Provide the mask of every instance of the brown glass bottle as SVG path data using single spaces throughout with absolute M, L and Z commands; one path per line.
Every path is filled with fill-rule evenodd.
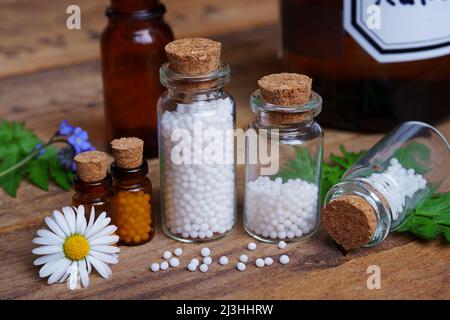
M 111 5 L 107 10 L 108 24 L 101 36 L 101 44 L 105 113 L 108 140 L 125 136 L 133 136 L 141 138 L 145 143 L 144 155 L 149 158 L 158 156 L 157 135 L 157 119 L 156 104 L 159 96 L 164 90 L 159 81 L 159 68 L 166 60 L 164 46 L 173 39 L 172 31 L 162 18 L 166 8 L 157 0 L 111 0 Z
M 151 203 L 152 197 L 152 188 L 151 181 L 147 178 L 148 168 L 148 163 L 144 160 L 138 168 L 123 168 L 114 163 L 110 166 L 114 182 L 113 190 L 114 194 L 113 199 L 113 205 L 114 211 L 113 218 L 113 222 L 118 228 L 117 232 L 120 238 L 120 244 L 129 245 L 137 245 L 145 243 L 151 240 L 154 234 Z
M 447 106 L 450 98 L 450 55 L 429 59 L 404 62 L 379 63 L 360 46 L 344 28 L 343 15 L 343 0 L 281 0 L 283 59 L 286 70 L 310 74 L 314 79 L 314 88 L 322 95 L 325 107 L 318 119 L 321 123 L 329 126 L 370 132 L 387 131 L 400 122 L 411 120 L 420 120 L 430 122 L 444 119 L 450 115 L 450 110 Z M 396 8 L 400 8 L 401 2 L 396 0 L 390 3 L 396 3 Z M 422 6 L 421 1 L 416 1 L 415 5 Z M 411 3 L 405 2 L 405 6 Z

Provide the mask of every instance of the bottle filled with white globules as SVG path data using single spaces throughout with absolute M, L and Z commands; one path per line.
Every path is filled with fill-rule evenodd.
M 220 61 L 221 43 L 201 38 L 190 38 L 173 41 L 165 47 L 169 62 L 163 65 L 160 70 L 160 81 L 168 89 L 160 98 L 158 104 L 161 181 L 162 228 L 167 235 L 179 241 L 190 242 L 214 240 L 228 235 L 235 228 L 236 218 L 236 185 L 234 156 L 235 150 L 233 135 L 235 126 L 235 104 L 233 99 L 224 89 L 230 78 L 230 67 L 225 63 Z
M 246 135 L 246 161 L 244 215 L 244 227 L 249 234 L 264 242 L 292 241 L 307 238 L 315 232 L 318 226 L 320 201 L 319 196 L 322 156 L 323 152 L 323 131 L 314 118 L 320 113 L 322 106 L 322 98 L 311 89 L 312 79 L 304 75 L 288 73 L 267 75 L 258 81 L 259 88 L 251 95 L 250 105 L 257 118 L 250 122 Z
M 398 229 L 409 217 L 408 213 L 427 197 L 436 192 L 449 175 L 450 146 L 442 134 L 434 128 L 426 123 L 413 121 L 403 123 L 397 127 L 376 144 L 344 174 L 341 182 L 330 189 L 326 196 L 322 219 L 323 225 L 326 230 L 333 239 L 346 250 L 350 250 L 361 247 L 377 245 L 385 239 L 389 232 Z

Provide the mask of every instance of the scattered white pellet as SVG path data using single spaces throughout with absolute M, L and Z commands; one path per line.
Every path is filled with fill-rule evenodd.
M 192 262 L 188 264 L 187 269 L 192 272 L 196 271 L 197 267 L 197 265 L 192 263 Z
M 248 247 L 247 245 L 248 250 L 253 251 L 256 249 L 256 244 L 252 242 L 248 243 Z
M 201 249 L 201 255 L 204 257 L 206 257 L 210 255 L 211 253 L 210 249 L 206 247 L 205 247 Z
M 286 255 L 282 255 L 281 257 L 280 255 L 279 262 L 284 265 L 285 265 L 289 263 L 289 257 Z
M 264 267 L 265 265 L 265 261 L 261 258 L 257 258 L 259 259 L 256 259 L 255 263 L 258 268 Z
M 240 271 L 244 271 L 246 269 L 246 265 L 244 263 L 240 262 L 238 264 L 237 262 L 236 268 Z
M 285 241 L 280 241 L 278 244 L 278 248 L 281 249 L 285 249 L 287 245 Z
M 220 257 L 219 262 L 221 265 L 226 265 L 230 262 L 229 261 L 228 257 L 224 256 L 221 256 L 223 257 Z
M 184 251 L 180 248 L 176 248 L 174 251 L 175 256 L 181 256 L 183 252 Z
M 200 265 L 200 263 L 199 259 L 195 258 L 191 260 L 190 263 L 195 265 L 198 266 Z
M 248 256 L 244 254 L 242 254 L 239 258 L 240 262 L 246 263 L 247 261 L 248 263 Z
M 180 264 L 180 262 L 178 258 L 171 258 L 169 261 L 170 266 L 174 268 L 178 267 Z
M 160 264 L 160 269 L 163 270 L 163 271 L 168 269 L 169 267 L 169 263 L 166 261 L 165 261 Z
M 151 266 L 151 271 L 155 272 L 159 271 L 160 267 L 161 266 L 157 263 L 153 263 Z
M 172 253 L 169 251 L 164 251 L 163 254 L 163 258 L 166 260 L 170 259 L 172 257 Z
M 200 264 L 200 268 L 199 266 L 201 272 L 203 272 L 203 273 L 208 271 L 208 265 L 204 264 L 202 264 L 201 266 Z
M 265 265 L 269 266 L 273 264 L 273 259 L 270 257 L 266 257 L 264 260 Z
M 203 263 L 207 265 L 211 265 L 212 263 L 212 258 L 208 256 L 203 259 Z

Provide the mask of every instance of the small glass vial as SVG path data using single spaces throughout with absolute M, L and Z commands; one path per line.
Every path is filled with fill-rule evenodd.
M 307 238 L 317 230 L 319 216 L 319 195 L 323 142 L 323 131 L 314 118 L 320 113 L 322 106 L 322 98 L 311 89 L 312 80 L 304 75 L 288 73 L 267 75 L 258 81 L 259 89 L 251 95 L 250 104 L 253 111 L 256 115 L 256 119 L 250 122 L 246 137 L 246 164 L 244 210 L 244 227 L 249 234 L 264 242 L 293 241 Z M 267 157 L 270 149 L 270 164 Z
M 112 197 L 112 181 L 111 177 L 107 172 L 107 153 L 96 151 L 88 151 L 76 155 L 74 159 L 77 169 L 77 174 L 74 180 L 74 187 L 75 193 L 72 198 L 72 205 L 78 207 L 79 205 L 83 205 L 85 209 L 85 215 L 88 220 L 89 218 L 91 210 L 94 207 L 96 219 L 103 211 L 110 217 L 112 216 L 112 207 L 111 203 Z
M 147 178 L 148 168 L 148 164 L 143 159 L 144 142 L 138 138 L 120 138 L 112 141 L 111 145 L 114 161 L 111 166 L 111 171 L 113 178 L 113 222 L 118 228 L 117 233 L 120 238 L 119 243 L 126 245 L 139 245 L 147 242 L 151 240 L 154 234 L 151 200 L 152 198 L 152 188 L 151 181 Z
M 430 125 L 420 122 L 406 122 L 397 127 L 376 144 L 355 164 L 343 175 L 342 182 L 332 187 L 327 194 L 322 219 L 323 225 L 331 237 L 346 250 L 350 250 L 365 246 L 373 246 L 382 242 L 390 232 L 399 228 L 408 216 L 409 210 L 414 208 L 426 197 L 437 190 L 442 183 L 450 175 L 449 157 L 450 147 L 443 135 Z
M 224 237 L 234 229 L 236 221 L 236 183 L 234 157 L 235 104 L 231 96 L 223 90 L 230 77 L 230 66 L 220 61 L 221 44 L 212 40 L 199 38 L 188 38 L 174 41 L 165 47 L 169 62 L 160 68 L 160 81 L 168 90 L 159 98 L 158 107 L 161 184 L 162 228 L 169 237 L 184 242 L 208 241 Z

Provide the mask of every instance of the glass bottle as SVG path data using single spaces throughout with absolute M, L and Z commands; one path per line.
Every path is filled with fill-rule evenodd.
M 91 151 L 78 154 L 74 159 L 77 166 L 77 175 L 75 176 L 73 184 L 75 192 L 72 198 L 72 205 L 77 207 L 82 204 L 85 208 L 85 214 L 87 219 L 89 219 L 92 206 L 95 211 L 95 217 L 105 211 L 110 218 L 112 215 L 112 180 L 110 174 L 106 172 L 107 166 L 107 157 L 105 153 L 96 151 Z M 91 164 L 94 163 L 95 170 L 93 170 Z
M 256 114 L 256 118 L 250 122 L 246 138 L 246 160 L 244 210 L 244 228 L 252 236 L 264 242 L 293 241 L 307 238 L 315 232 L 318 227 L 320 199 L 319 194 L 323 145 L 323 132 L 319 124 L 315 121 L 315 117 L 320 113 L 322 106 L 322 99 L 316 92 L 312 91 L 308 103 L 293 105 L 278 105 L 270 103 L 262 97 L 260 88 L 250 96 L 250 103 L 252 111 Z M 261 150 L 270 151 L 271 162 L 262 154 Z M 256 143 L 260 153 L 256 155 Z
M 389 232 L 396 230 L 408 219 L 408 212 L 416 207 L 425 198 L 437 190 L 442 183 L 450 174 L 450 168 L 448 164 L 450 147 L 443 135 L 433 127 L 423 122 L 412 121 L 404 123 L 398 126 L 376 144 L 356 163 L 343 175 L 342 182 L 332 187 L 326 195 L 324 212 L 322 219 L 325 228 L 333 238 L 347 250 L 363 246 L 371 246 L 379 244 L 385 239 Z M 344 215 L 341 208 L 346 208 Z
M 233 135 L 235 124 L 235 101 L 224 89 L 230 78 L 230 66 L 222 61 L 218 69 L 206 74 L 191 76 L 173 72 L 168 64 L 164 64 L 160 70 L 161 82 L 167 89 L 158 102 L 159 134 L 161 181 L 162 229 L 170 237 L 183 242 L 207 241 L 222 238 L 233 231 L 236 221 L 236 183 L 234 157 L 234 144 Z M 215 145 L 207 135 L 208 129 L 219 135 L 222 148 L 217 153 L 222 155 L 217 159 L 206 156 L 208 146 Z M 176 149 L 183 142 L 188 143 L 181 153 Z M 172 140 L 176 135 L 178 140 Z
M 158 153 L 157 138 L 157 115 L 156 106 L 157 100 L 163 89 L 159 82 L 159 68 L 166 60 L 164 52 L 164 46 L 173 39 L 172 31 L 162 18 L 166 8 L 157 0 L 111 0 L 111 4 L 107 10 L 108 24 L 101 36 L 101 44 L 103 79 L 106 126 L 108 141 L 124 136 L 134 136 L 145 140 L 145 157 L 156 157 Z
M 125 245 L 139 245 L 150 241 L 154 235 L 154 231 L 151 200 L 152 200 L 152 185 L 150 180 L 147 176 L 148 172 L 148 164 L 142 157 L 143 144 L 142 140 L 135 138 L 122 138 L 114 140 L 111 144 L 115 160 L 111 165 L 111 171 L 113 179 L 113 190 L 114 194 L 112 202 L 113 206 L 113 222 L 118 228 L 117 233 L 120 238 L 119 243 Z M 121 143 L 127 147 L 119 149 Z M 132 145 L 136 142 L 139 145 Z

